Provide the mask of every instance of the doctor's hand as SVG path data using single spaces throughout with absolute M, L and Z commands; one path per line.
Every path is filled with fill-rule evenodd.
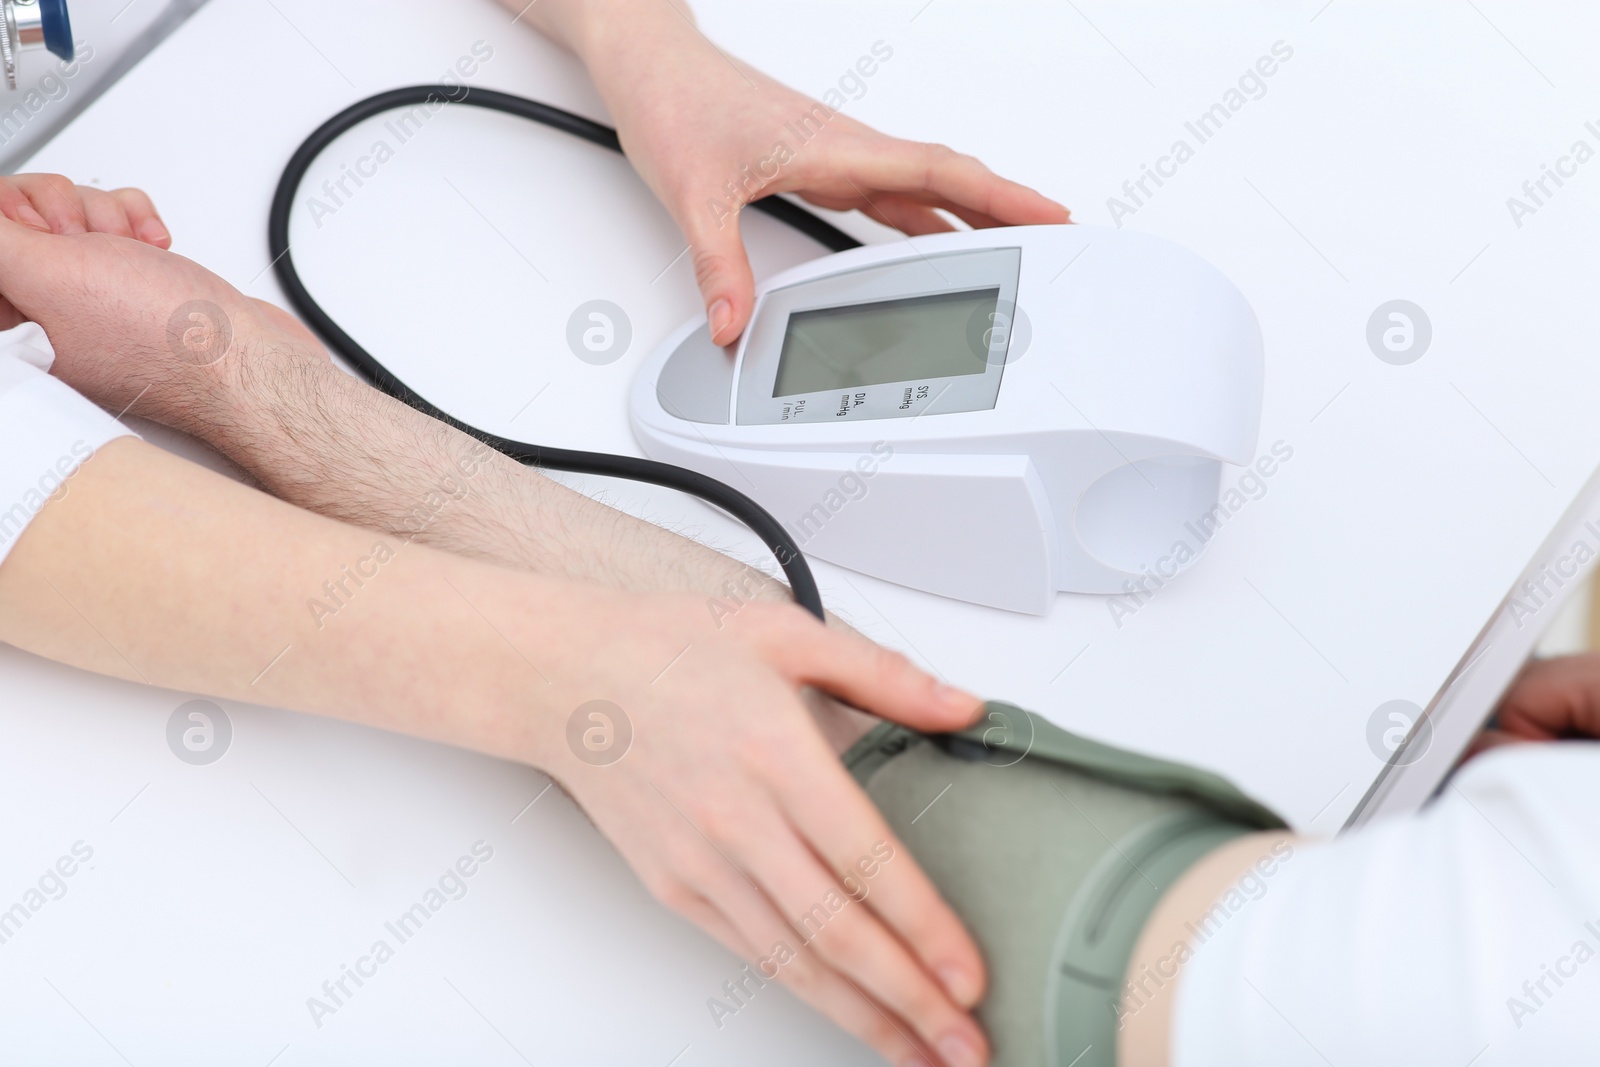
M 596 673 L 587 689 L 568 689 L 572 720 L 550 754 L 533 760 L 556 776 L 661 900 L 758 968 L 763 981 L 778 979 L 839 1025 L 861 1037 L 894 1064 L 921 1063 L 976 1067 L 986 1061 L 986 1041 L 967 1010 L 982 996 L 982 958 L 959 922 L 818 730 L 798 691 L 809 685 L 901 722 L 932 731 L 969 725 L 980 711 L 976 698 L 941 685 L 900 656 L 856 635 L 832 631 L 792 604 L 750 603 L 719 625 L 696 596 L 607 594 L 593 617 L 572 619 L 575 660 L 592 662 Z
M 1529 661 L 1512 685 L 1497 710 L 1498 729 L 1484 731 L 1473 746 L 1474 753 L 1509 743 L 1580 738 L 1600 738 L 1600 653 L 1590 653 Z
M 818 101 L 793 90 L 721 51 L 699 31 L 681 0 L 547 0 L 532 6 L 521 0 L 501 2 L 582 58 L 615 120 L 625 154 L 683 229 L 715 342 L 732 344 L 748 324 L 754 303 L 754 280 L 739 231 L 739 212 L 749 201 L 785 191 L 825 209 L 861 211 L 879 222 L 915 235 L 953 229 L 935 210 L 944 210 L 975 227 L 1070 222 L 1068 209 L 1031 189 L 997 176 L 977 160 L 940 145 L 900 140 L 875 131 L 841 112 L 865 93 L 893 60 L 894 48 L 880 41 L 872 45 Z

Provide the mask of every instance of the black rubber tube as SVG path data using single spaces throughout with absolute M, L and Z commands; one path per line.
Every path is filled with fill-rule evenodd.
M 482 441 L 525 465 L 640 481 L 686 492 L 719 507 L 747 526 L 768 545 L 786 575 L 796 602 L 821 620 L 825 614 L 815 579 L 800 549 L 778 521 L 753 500 L 724 483 L 688 469 L 646 459 L 542 446 L 508 439 L 485 432 L 445 413 L 404 383 L 343 330 L 311 296 L 295 269 L 289 239 L 290 222 L 298 189 L 313 163 L 338 137 L 369 118 L 403 106 L 451 104 L 469 105 L 514 115 L 560 130 L 618 153 L 622 151 L 616 130 L 562 110 L 511 94 L 439 84 L 411 86 L 377 94 L 342 111 L 313 132 L 291 157 L 276 189 L 269 216 L 268 243 L 275 273 L 291 304 L 314 330 L 377 388 L 412 407 Z M 835 252 L 861 246 L 859 242 L 806 210 L 774 196 L 749 205 L 789 225 Z

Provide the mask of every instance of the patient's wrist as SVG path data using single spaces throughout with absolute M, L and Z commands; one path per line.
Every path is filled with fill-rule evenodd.
M 320 396 L 332 401 L 327 385 L 347 376 L 332 365 L 324 354 L 287 338 L 268 335 L 239 339 L 229 359 L 233 366 L 204 409 L 195 413 L 204 423 L 191 431 L 241 466 L 269 490 L 278 478 L 291 476 L 306 466 L 308 442 L 303 436 L 285 436 L 284 429 L 332 421 L 333 407 L 306 403 Z
M 701 543 L 625 513 L 560 484 L 355 379 L 328 361 L 325 354 L 284 336 L 266 335 L 241 342 L 235 355 L 239 364 L 186 427 L 233 461 L 272 494 L 297 505 L 348 522 L 401 535 L 448 551 L 540 573 L 592 582 L 635 592 L 681 592 L 701 595 L 707 621 L 719 630 L 753 602 L 790 602 L 792 593 L 783 581 Z M 839 735 L 852 741 L 859 732 L 858 713 L 837 707 L 818 716 L 843 722 Z

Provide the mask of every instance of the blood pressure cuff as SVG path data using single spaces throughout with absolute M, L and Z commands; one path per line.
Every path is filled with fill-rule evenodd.
M 23 532 L 47 501 L 95 450 L 115 438 L 132 433 L 108 414 L 48 373 L 56 356 L 42 328 L 29 322 L 13 329 L 0 331 L 0 563 L 4 560 Z
M 845 763 L 981 945 L 989 972 L 989 992 L 976 1014 L 993 1042 L 995 1067 L 1113 1067 L 1119 1002 L 1127 966 L 1146 921 L 1161 897 L 1192 864 L 1221 845 L 1247 833 L 1285 826 L 1281 819 L 1218 776 L 1187 766 L 1141 756 L 1073 735 L 1015 706 L 990 702 L 980 724 L 958 735 L 926 736 L 891 723 L 879 724 L 846 754 Z

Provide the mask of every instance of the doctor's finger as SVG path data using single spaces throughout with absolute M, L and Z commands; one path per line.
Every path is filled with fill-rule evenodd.
M 128 238 L 137 237 L 123 202 L 107 192 L 89 187 L 78 187 L 78 194 L 84 215 L 85 226 L 92 232 Z
M 722 1012 L 737 1013 L 767 982 L 779 982 L 838 1026 L 861 1039 L 892 1064 L 927 1062 L 927 1053 L 914 1039 L 909 1025 L 832 967 L 781 917 L 768 895 L 753 888 L 743 874 L 724 864 L 715 880 L 698 889 L 688 887 L 669 895 L 669 907 L 697 924 L 750 965 L 721 988 L 709 1008 L 720 1026 L 725 1017 Z
M 905 657 L 857 634 L 837 631 L 822 624 L 793 605 L 751 605 L 740 613 L 741 624 L 747 619 L 749 639 L 761 647 L 763 658 L 795 686 L 810 685 L 858 708 L 909 726 L 932 732 L 948 732 L 968 727 L 980 717 L 982 708 L 978 697 L 940 682 Z M 829 762 L 819 760 L 812 763 L 825 767 Z
M 33 206 L 49 225 L 52 232 L 59 235 L 79 234 L 87 232 L 87 219 L 77 187 L 66 177 L 50 174 L 23 174 L 11 179 L 28 197 Z
M 819 966 L 813 973 L 802 978 L 791 977 L 787 969 L 779 971 L 779 978 L 803 1001 L 872 1048 L 888 1063 L 900 1065 L 917 1065 L 935 1062 L 933 1054 L 916 1041 L 909 1025 L 839 973 Z
M 742 959 L 755 960 L 761 955 L 748 940 L 713 901 L 698 890 L 685 886 L 679 891 L 662 898 L 662 902 L 675 913 L 697 926 L 716 940 L 725 948 Z
M 118 200 L 124 209 L 134 233 L 140 240 L 163 249 L 169 249 L 172 242 L 170 233 L 149 196 L 142 190 L 135 188 L 122 188 L 113 191 L 109 194 Z
M 877 188 L 929 199 L 988 217 L 1006 225 L 1066 223 L 1071 220 L 1068 208 L 1021 184 L 1000 177 L 975 158 L 957 153 L 945 146 L 902 141 L 875 145 L 872 151 L 850 154 L 846 167 L 852 181 L 863 188 Z
M 877 880 L 888 868 L 877 866 L 893 847 L 880 837 L 858 855 L 829 867 L 818 861 L 819 852 L 798 835 L 794 826 L 779 818 L 765 825 L 751 825 L 743 841 L 734 845 L 734 859 L 759 872 L 768 892 L 794 928 L 805 952 L 814 953 L 829 967 L 909 1024 L 923 1043 L 937 1050 L 952 1067 L 973 1067 L 986 1060 L 986 1042 L 977 1024 L 949 995 L 931 969 L 927 969 L 868 905 L 876 890 Z M 875 878 L 864 878 L 855 865 L 875 871 Z M 901 852 L 901 863 L 911 862 L 908 855 Z
M 692 204 L 679 210 L 679 222 L 688 242 L 697 285 L 701 292 L 713 342 L 724 346 L 736 340 L 748 322 L 754 300 L 754 279 L 740 232 L 738 211 L 713 211 L 705 204 Z
M 895 194 L 882 193 L 863 197 L 864 202 L 859 209 L 869 217 L 909 235 L 918 235 L 952 231 L 954 227 L 930 208 Z
M 909 194 L 901 194 L 909 201 L 948 212 L 975 229 L 982 229 L 1003 226 L 1008 224 L 990 215 L 967 208 L 961 205 L 939 197 Z
M 10 180 L 0 180 L 0 213 L 10 220 L 43 232 L 49 232 L 50 225 L 33 206 L 26 193 Z
M 937 976 L 944 991 L 959 1007 L 970 1008 L 981 1000 L 986 982 L 982 954 L 963 924 L 874 805 L 837 760 L 831 767 L 815 769 L 808 778 L 803 771 L 784 798 L 790 819 L 811 844 L 816 854 L 836 873 L 852 872 L 859 881 L 871 871 L 866 906 L 900 939 L 927 973 Z M 940 797 L 928 796 L 929 806 Z
M 947 212 L 976 229 L 990 228 L 1007 224 L 990 216 L 971 210 L 937 197 L 879 191 L 870 191 L 847 187 L 845 196 L 836 190 L 825 192 L 802 189 L 797 190 L 804 199 L 817 206 L 840 211 L 858 210 L 879 222 L 884 222 L 909 234 L 946 232 L 955 228 L 935 210 Z M 896 210 L 905 212 L 907 222 L 895 221 L 884 216 L 891 214 L 885 204 L 895 204 Z

